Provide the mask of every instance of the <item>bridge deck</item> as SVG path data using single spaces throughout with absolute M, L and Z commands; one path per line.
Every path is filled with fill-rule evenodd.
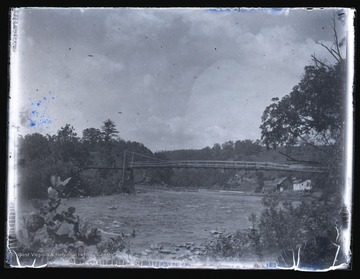
M 237 161 L 213 161 L 185 160 L 175 161 L 151 162 L 132 162 L 127 164 L 127 168 L 135 169 L 156 168 L 206 168 L 229 169 L 259 170 L 270 171 L 289 171 L 298 172 L 317 173 L 321 173 L 326 172 L 326 168 L 297 164 L 282 164 L 266 162 Z

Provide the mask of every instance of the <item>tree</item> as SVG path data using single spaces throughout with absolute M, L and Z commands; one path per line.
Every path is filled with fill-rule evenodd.
M 67 124 L 59 130 L 58 131 L 56 138 L 55 138 L 58 143 L 62 144 L 77 141 L 80 139 L 77 137 L 77 133 L 75 131 L 74 127 L 69 124 Z
M 55 160 L 59 160 L 65 162 L 73 161 L 76 164 L 82 165 L 85 163 L 87 154 L 86 153 L 84 146 L 80 143 L 79 138 L 76 133 L 74 127 L 69 124 L 67 124 L 61 128 L 55 136 L 49 138 L 50 143 L 52 148 L 52 155 Z
M 262 117 L 261 132 L 261 139 L 268 149 L 283 145 L 290 146 L 304 143 L 322 151 L 324 155 L 323 165 L 328 167 L 327 173 L 321 176 L 317 176 L 317 186 L 324 189 L 324 194 L 321 199 L 309 202 L 305 200 L 301 205 L 294 207 L 290 203 L 279 206 L 279 200 L 268 201 L 264 200 L 265 210 L 261 213 L 259 228 L 263 242 L 268 248 L 289 249 L 300 246 L 302 250 L 307 249 L 300 259 L 305 262 L 311 260 L 312 267 L 317 264 L 327 268 L 333 263 L 337 244 L 333 246 L 335 252 L 329 250 L 329 244 L 334 244 L 338 239 L 338 214 L 342 201 L 343 170 L 344 116 L 345 84 L 346 59 L 342 57 L 340 50 L 344 40 L 339 41 L 335 27 L 335 19 L 333 19 L 334 42 L 330 47 L 321 42 L 317 44 L 322 46 L 331 54 L 335 61 L 331 65 L 329 62 L 320 60 L 313 54 L 312 59 L 312 65 L 306 66 L 300 82 L 294 87 L 290 93 L 281 99 L 273 98 L 272 103 L 265 110 Z M 315 238 L 317 245 L 311 245 L 309 240 L 313 241 Z M 319 245 L 321 240 L 325 240 L 325 245 Z M 330 264 L 326 259 L 330 258 Z
M 247 139 L 245 140 L 239 140 L 235 142 L 234 148 L 235 154 L 239 157 L 243 156 L 243 155 L 247 156 L 252 155 L 256 155 L 260 153 L 262 148 L 261 147 L 258 141 L 254 141 Z
M 226 141 L 228 142 L 224 142 L 221 147 L 222 147 L 222 151 L 224 159 L 227 159 L 225 160 L 232 158 L 234 154 L 234 142 L 232 141 Z
M 275 148 L 281 145 L 294 145 L 302 141 L 311 144 L 332 145 L 339 140 L 343 127 L 343 118 L 344 110 L 342 102 L 345 96 L 344 83 L 344 60 L 334 65 L 327 67 L 320 65 L 305 66 L 305 73 L 299 84 L 295 86 L 290 94 L 285 96 L 279 101 L 274 102 L 266 108 L 262 116 L 261 137 L 267 148 Z M 309 142 L 310 138 L 314 142 Z
M 213 159 L 217 160 L 221 159 L 221 155 L 222 151 L 221 146 L 219 143 L 215 143 L 212 148 L 212 153 Z
M 335 21 L 333 18 L 334 42 L 333 46 L 329 47 L 321 42 L 317 42 L 322 46 L 335 58 L 335 64 L 330 64 L 317 58 L 314 54 L 312 57 L 313 65 L 306 66 L 304 69 L 304 74 L 300 82 L 293 88 L 291 92 L 280 100 L 277 97 L 272 99 L 273 103 L 265 109 L 262 116 L 261 133 L 261 138 L 268 149 L 283 145 L 294 145 L 303 142 L 314 146 L 319 145 L 325 145 L 332 146 L 341 141 L 343 134 L 344 116 L 345 80 L 346 62 L 340 52 L 341 42 L 338 41 L 335 25 Z
M 119 133 L 114 122 L 109 119 L 103 122 L 104 124 L 101 128 L 104 141 L 107 142 L 109 142 L 114 140 L 117 138 L 117 134 Z
M 48 141 L 46 137 L 38 133 L 33 133 L 35 134 L 30 134 L 25 136 L 25 137 L 20 139 L 20 147 L 21 153 L 20 153 L 22 158 L 26 162 L 30 162 L 35 159 L 40 159 L 44 158 L 49 155 L 49 146 Z
M 91 145 L 89 146 L 93 146 L 102 140 L 102 134 L 100 130 L 95 128 L 88 128 L 84 130 L 83 129 L 83 134 L 82 141 L 85 143 Z

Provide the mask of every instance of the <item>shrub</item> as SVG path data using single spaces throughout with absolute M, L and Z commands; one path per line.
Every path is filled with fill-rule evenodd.
M 25 195 L 30 199 L 37 198 L 46 198 L 46 191 L 48 187 L 48 180 L 51 175 L 54 174 L 61 177 L 73 177 L 73 179 L 68 186 L 72 186 L 68 189 L 74 190 L 75 184 L 79 181 L 79 177 L 80 169 L 77 163 L 72 161 L 65 162 L 61 161 L 55 161 L 50 158 L 43 159 L 36 159 L 27 164 L 23 167 L 19 169 L 19 176 L 21 179 L 21 184 L 25 191 Z M 66 189 L 63 192 L 64 196 L 69 194 Z
M 24 252 L 31 252 L 47 254 L 59 254 L 64 253 L 76 255 L 83 255 L 84 245 L 93 245 L 101 242 L 101 232 L 96 228 L 88 228 L 87 223 L 80 222 L 79 216 L 75 214 L 75 207 L 70 207 L 58 213 L 58 209 L 61 203 L 61 197 L 66 186 L 71 178 L 61 181 L 59 176 L 51 176 L 51 180 L 52 186 L 48 188 L 48 201 L 44 203 L 38 200 L 32 200 L 32 205 L 37 210 L 28 217 L 24 219 L 26 235 L 21 231 L 20 234 L 20 245 L 18 250 Z M 83 262 L 84 257 L 76 259 Z
M 262 251 L 260 243 L 260 236 L 258 231 L 255 227 L 243 230 L 239 230 L 234 233 L 226 233 L 228 234 L 221 233 L 216 240 L 209 241 L 205 245 L 205 255 L 211 258 L 215 259 L 219 259 L 238 260 L 242 258 L 248 259 L 252 257 L 257 257 L 258 259 L 262 259 Z
M 82 172 L 80 178 L 83 184 L 85 189 L 85 193 L 91 196 L 102 195 L 110 195 L 118 192 L 125 191 L 121 186 L 122 177 L 120 173 L 116 171 L 109 172 L 105 178 L 100 175 L 98 171 L 92 171 L 87 170 Z
M 244 249 L 249 242 L 248 241 L 247 234 L 238 230 L 236 233 L 232 234 L 231 233 L 227 234 L 220 234 L 217 239 L 206 243 L 205 248 L 205 255 L 215 259 L 240 259 L 243 255 Z
M 110 238 L 106 241 L 102 243 L 99 243 L 96 247 L 97 250 L 100 255 L 104 255 L 102 254 L 109 255 L 107 254 L 113 255 L 117 253 L 117 252 L 121 252 L 125 249 L 126 245 L 125 238 L 121 236 L 118 236 L 114 238 L 112 237 Z

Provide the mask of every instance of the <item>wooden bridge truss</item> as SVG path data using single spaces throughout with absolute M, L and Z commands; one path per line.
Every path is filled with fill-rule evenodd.
M 189 168 L 212 169 L 224 169 L 243 170 L 266 171 L 283 171 L 307 173 L 323 173 L 327 172 L 327 168 L 323 167 L 303 164 L 283 164 L 267 162 L 243 161 L 231 161 L 209 160 L 165 160 L 125 150 L 124 153 L 123 162 L 122 166 L 116 167 L 103 167 L 87 166 L 83 169 L 122 169 L 122 180 L 123 186 L 125 181 L 125 173 L 127 170 L 140 169 L 169 168 Z M 134 154 L 147 159 L 147 161 L 134 161 Z M 131 160 L 127 160 L 129 154 L 131 156 Z

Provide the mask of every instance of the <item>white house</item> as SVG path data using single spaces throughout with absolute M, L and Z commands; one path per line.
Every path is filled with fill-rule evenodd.
M 294 180 L 293 183 L 293 190 L 296 191 L 310 190 L 312 189 L 312 185 L 311 180 L 307 179 L 309 180 Z

